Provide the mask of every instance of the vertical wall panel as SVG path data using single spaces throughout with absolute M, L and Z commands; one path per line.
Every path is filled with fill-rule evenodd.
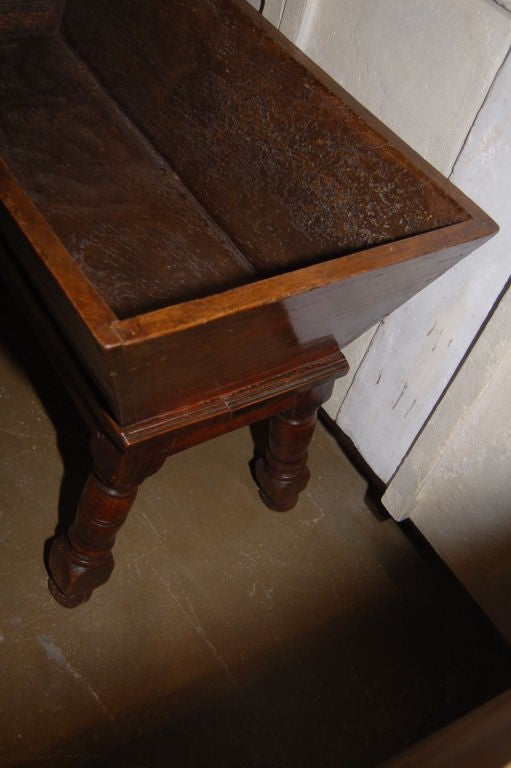
M 343 405 L 339 418 L 340 425 L 353 439 L 372 468 L 385 482 L 389 481 L 438 400 L 509 277 L 511 264 L 511 66 L 511 56 L 508 56 L 475 123 L 454 169 L 452 180 L 498 220 L 501 230 L 499 234 L 390 316 L 379 329 Z
M 365 0 L 287 0 L 281 28 L 357 98 L 446 174 L 453 166 L 511 44 L 511 14 L 491 0 L 387 0 L 383 3 Z M 340 382 L 327 409 L 330 415 L 338 413 L 338 422 L 375 472 L 387 483 L 411 446 L 456 369 L 504 283 L 507 269 L 500 248 L 493 242 L 447 274 L 391 316 L 379 328 L 348 389 Z M 459 164 L 453 179 L 490 212 L 502 218 L 496 201 L 510 195 L 504 180 L 491 198 L 488 184 L 483 190 L 464 179 Z M 352 371 L 362 357 L 359 343 Z M 484 160 L 478 155 L 474 161 L 476 167 Z M 488 150 L 483 163 L 491 163 Z M 496 163 L 490 173 L 499 172 Z
M 264 0 L 264 7 L 263 14 L 272 24 L 278 28 L 282 17 L 284 7 L 286 0 Z M 247 0 L 251 5 L 258 10 L 261 8 L 261 0 Z
M 359 100 L 445 174 L 449 172 L 510 43 L 509 15 L 502 7 L 488 0 L 350 0 L 287 0 L 281 30 L 290 37 L 314 60 Z
M 337 380 L 330 400 L 324 404 L 323 408 L 333 420 L 337 420 L 341 406 L 349 390 L 352 385 L 358 369 L 368 351 L 371 341 L 377 331 L 377 326 L 374 326 L 352 342 L 347 346 L 343 348 L 343 352 L 349 362 L 350 369 L 347 375 Z
M 459 374 L 384 497 L 385 504 L 398 518 L 410 513 L 413 521 L 507 638 L 511 642 L 511 612 L 509 606 L 511 579 L 511 424 L 509 409 L 511 398 L 511 290 L 509 290 L 474 347 Z
M 265 0 L 264 15 L 274 26 L 279 27 L 281 21 L 286 0 Z
M 479 251 L 479 262 L 474 265 L 473 290 L 477 292 L 486 281 L 491 281 L 481 300 L 491 299 L 490 288 L 496 291 L 511 273 L 511 54 L 498 76 L 484 108 L 480 113 L 455 169 L 454 180 L 474 196 L 484 198 L 490 211 L 501 224 L 500 234 Z M 479 395 L 479 389 L 486 386 L 484 376 L 477 368 L 492 370 L 499 364 L 499 355 L 503 357 L 505 352 L 499 345 L 509 343 L 511 298 L 508 294 L 506 315 L 503 308 L 499 308 L 500 326 L 492 320 L 493 337 L 486 328 L 477 344 L 477 353 L 470 353 L 460 375 L 461 386 L 457 379 L 439 405 L 437 410 L 389 486 L 384 502 L 395 519 L 402 519 L 411 513 L 420 495 L 426 495 L 427 480 L 456 431 L 458 422 L 465 418 L 466 411 Z M 502 419 L 510 421 L 509 404 L 501 414 Z M 473 314 L 481 308 L 475 307 L 470 315 L 465 314 L 465 322 L 471 321 Z M 457 392 L 455 397 L 451 392 L 455 385 Z M 498 336 L 497 329 L 501 331 L 502 339 Z

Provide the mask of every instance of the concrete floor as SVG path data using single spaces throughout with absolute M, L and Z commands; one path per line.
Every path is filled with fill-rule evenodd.
M 47 540 L 73 507 L 88 469 L 86 434 L 71 404 L 6 298 L 1 295 L 3 339 L 0 367 L 0 538 L 2 550 L 3 607 L 1 617 L 2 665 L 1 764 L 29 766 L 112 766 L 241 767 L 372 766 L 511 685 L 511 652 L 451 575 L 427 549 L 418 548 L 392 520 L 372 511 L 364 499 L 368 487 L 321 424 L 309 452 L 313 479 L 295 511 L 281 515 L 269 511 L 260 502 L 247 465 L 253 449 L 249 430 L 242 430 L 171 458 L 157 475 L 146 482 L 116 545 L 116 568 L 109 583 L 96 592 L 91 602 L 70 612 L 55 603 L 47 591 L 43 552 Z

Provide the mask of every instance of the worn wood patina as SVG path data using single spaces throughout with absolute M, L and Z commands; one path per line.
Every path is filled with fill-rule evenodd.
M 171 454 L 232 429 L 264 419 L 270 420 L 268 449 L 254 468 L 263 501 L 274 510 L 291 509 L 308 480 L 307 451 L 318 409 L 348 365 L 340 349 L 491 236 L 497 228 L 488 217 L 300 53 L 243 0 L 208 0 L 195 4 L 179 0 L 68 0 L 59 32 L 61 3 L 0 0 L 0 96 L 1 100 L 0 227 L 3 271 L 89 424 L 94 467 L 70 530 L 53 544 L 50 559 L 50 591 L 65 606 L 79 605 L 111 574 L 113 541 L 134 500 L 139 484 Z

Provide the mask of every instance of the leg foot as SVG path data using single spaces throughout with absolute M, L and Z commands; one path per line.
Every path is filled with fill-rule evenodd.
M 298 416 L 291 413 L 283 413 L 271 418 L 269 433 L 269 447 L 264 458 L 258 460 L 255 467 L 255 472 L 259 487 L 259 493 L 262 500 L 270 509 L 277 511 L 287 511 L 296 505 L 299 493 L 307 486 L 310 474 L 307 464 L 307 450 L 316 422 L 316 408 L 312 413 Z
M 269 420 L 269 446 L 264 457 L 256 461 L 255 474 L 259 487 L 260 498 L 271 509 L 277 511 L 286 511 L 295 507 L 300 492 L 304 490 L 310 478 L 310 472 L 307 466 L 307 450 L 317 421 L 318 396 L 324 389 L 306 393 L 298 398 L 293 410 L 279 414 Z
M 51 576 L 48 580 L 48 589 L 56 601 L 61 605 L 68 608 L 73 608 L 86 602 L 90 599 L 92 592 L 81 595 L 65 595 L 57 586 Z
M 300 492 L 304 490 L 310 478 L 310 472 L 307 466 L 307 450 L 314 431 L 319 406 L 330 396 L 334 380 L 330 380 L 298 395 L 294 406 L 291 410 L 269 418 L 269 445 L 264 457 L 259 459 L 255 465 L 255 474 L 259 487 L 260 498 L 271 509 L 277 511 L 288 511 L 296 505 Z
M 49 562 L 50 577 L 49 584 L 50 591 L 57 601 L 67 607 L 74 607 L 88 601 L 94 589 L 107 581 L 114 567 L 114 560 L 111 550 L 115 541 L 115 536 L 125 519 L 137 493 L 137 488 L 119 491 L 106 485 L 92 473 L 82 493 L 75 520 L 67 534 L 60 537 L 53 542 L 50 553 Z
M 153 450 L 141 448 L 123 453 L 103 435 L 99 434 L 93 437 L 92 448 L 95 469 L 88 479 L 81 496 L 75 518 L 67 533 L 53 541 L 49 557 L 49 590 L 58 602 L 67 607 L 75 607 L 89 600 L 94 589 L 108 581 L 114 566 L 112 550 L 117 533 L 123 524 L 136 497 L 139 484 L 161 466 L 166 456 L 166 449 Z

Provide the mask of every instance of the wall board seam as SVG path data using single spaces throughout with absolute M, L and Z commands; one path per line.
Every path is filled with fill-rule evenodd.
M 460 433 L 470 420 L 481 402 L 491 384 L 493 379 L 499 372 L 503 365 L 507 363 L 511 353 L 508 350 L 491 370 L 485 372 L 486 374 L 481 382 L 481 387 L 473 400 L 467 405 L 458 419 L 453 425 L 441 448 L 439 446 L 437 458 L 425 476 L 416 494 L 415 500 L 418 501 L 423 493 L 424 487 L 428 482 L 438 465 L 444 458 L 456 436 Z
M 308 7 L 310 0 L 286 0 L 284 6 L 279 28 L 293 43 L 299 47 L 298 40 L 304 17 Z
M 388 488 L 395 478 L 402 466 L 416 446 L 422 435 L 434 417 L 437 411 L 448 396 L 449 391 L 455 382 L 456 378 L 471 356 L 481 336 L 486 329 L 509 286 L 509 281 L 508 281 L 487 314 L 481 325 L 476 332 L 470 343 L 444 388 L 435 402 L 428 416 L 415 436 L 406 452 L 386 484 Z M 458 428 L 460 421 L 464 418 L 465 412 L 454 422 L 451 430 L 442 443 L 443 449 L 438 446 L 438 452 L 446 450 Z M 414 504 L 416 503 L 425 481 L 423 480 L 417 489 L 414 498 Z M 429 477 L 433 467 L 427 473 L 425 478 Z M 411 511 L 404 516 L 407 517 L 411 514 Z M 437 464 L 439 457 L 433 466 Z M 468 408 L 472 408 L 472 403 Z
M 478 120 L 481 113 L 484 109 L 487 103 L 494 86 L 498 79 L 507 61 L 511 54 L 511 46 L 510 46 L 504 56 L 493 78 L 490 83 L 488 88 L 477 111 L 458 152 L 451 166 L 448 176 L 449 179 L 452 179 L 457 164 L 464 151 L 475 125 Z
M 349 393 L 361 368 L 364 363 L 369 352 L 373 344 L 373 342 L 381 326 L 384 324 L 384 320 L 378 323 L 374 332 L 366 348 L 358 366 L 357 367 L 350 384 L 346 391 L 337 411 L 335 418 L 335 422 L 339 425 L 339 420 L 342 408 Z M 348 362 L 349 365 L 349 359 Z
M 471 413 L 476 404 L 491 382 L 495 374 L 500 368 L 502 361 L 508 357 L 510 353 L 507 348 L 499 360 L 487 364 L 483 372 L 476 367 L 474 375 L 478 377 L 481 387 L 476 395 L 452 424 L 448 433 L 443 436 L 441 446 L 437 444 L 437 457 L 426 472 L 422 480 L 417 485 L 409 502 L 406 511 L 402 511 L 397 515 L 389 509 L 390 513 L 399 523 L 412 515 L 418 503 L 424 487 L 451 444 L 456 435 L 466 421 L 467 415 Z M 449 391 L 464 366 L 477 355 L 478 343 L 483 334 L 492 320 L 506 294 L 511 290 L 511 278 L 509 278 L 490 310 L 487 316 L 436 403 L 429 416 L 416 436 L 407 452 L 387 484 L 387 490 L 392 490 L 401 496 L 400 491 L 390 488 L 396 476 L 421 439 L 422 434 L 436 416 L 437 411 L 449 396 Z M 384 497 L 382 501 L 386 507 Z
M 414 448 L 422 433 L 429 423 L 454 381 L 487 324 L 488 320 L 491 318 L 503 295 L 506 289 L 505 285 L 496 301 L 490 309 L 485 319 L 475 335 L 442 392 L 440 394 L 421 427 L 386 484 L 388 488 L 403 464 Z M 477 111 L 458 153 L 454 161 L 448 179 L 452 179 L 456 166 L 466 147 L 477 120 L 483 111 L 488 101 L 492 91 L 508 59 L 511 55 L 511 46 L 509 46 L 490 84 L 478 110 Z M 418 489 L 415 498 L 416 501 L 421 490 Z
M 497 5 L 506 12 L 506 13 L 511 14 L 511 10 L 502 2 L 499 0 L 490 0 Z
M 426 474 L 418 488 L 406 517 L 412 516 L 417 506 L 421 500 L 428 492 L 427 488 L 436 474 L 436 470 L 445 459 L 455 439 L 459 436 L 463 436 L 463 430 L 466 429 L 473 417 L 477 412 L 486 395 L 488 390 L 492 384 L 494 379 L 499 373 L 503 366 L 507 366 L 511 355 L 511 351 L 507 350 L 495 365 L 485 371 L 484 379 L 481 383 L 481 387 L 476 396 L 465 409 L 453 426 L 440 449 L 438 446 L 438 453 L 436 459 Z
M 286 9 L 286 7 L 288 0 L 283 0 L 283 2 L 277 27 L 278 30 L 280 30 L 284 16 Z

